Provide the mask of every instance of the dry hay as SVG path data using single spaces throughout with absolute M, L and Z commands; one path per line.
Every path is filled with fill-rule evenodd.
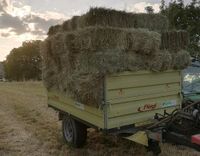
M 65 50 L 65 46 L 64 42 L 65 36 L 61 33 L 57 33 L 57 34 L 50 38 L 51 42 L 50 47 L 51 45 L 51 52 L 53 56 L 58 55 L 64 52 Z
M 167 70 L 172 68 L 171 55 L 168 51 L 159 51 L 154 55 L 151 56 L 147 55 L 143 55 L 130 51 L 108 50 L 106 51 L 95 51 L 97 52 L 81 51 L 80 53 L 76 53 L 73 60 L 76 62 L 74 67 L 70 62 L 70 55 L 66 54 L 60 56 L 60 61 L 62 65 L 62 70 L 56 69 L 51 67 L 49 68 L 50 72 L 55 69 L 55 74 L 49 76 L 44 79 L 50 88 L 50 90 L 53 84 L 53 89 L 56 89 L 60 91 L 82 103 L 99 107 L 103 99 L 103 81 L 106 74 L 112 73 L 116 73 L 124 71 L 132 71 L 145 70 L 160 71 Z
M 106 26 L 115 27 L 130 28 L 134 28 L 136 21 L 134 17 L 133 19 L 132 13 L 128 13 L 123 11 L 118 11 L 110 9 L 100 8 L 91 8 L 87 13 L 80 17 L 79 23 L 79 27 L 84 28 L 84 27 L 93 26 Z
M 176 69 L 183 69 L 188 66 L 191 62 L 189 52 L 185 50 L 181 50 L 176 53 L 178 54 L 172 54 L 173 58 L 173 62 L 172 65 L 173 63 L 173 68 Z
M 88 12 L 81 16 L 76 16 L 72 17 L 72 19 L 65 21 L 62 25 L 58 25 L 50 27 L 48 34 L 49 35 L 53 35 L 57 33 L 57 32 L 66 31 L 72 31 L 77 30 L 83 28 L 94 26 L 94 27 L 98 26 L 105 27 L 128 28 L 143 28 L 160 32 L 168 29 L 168 21 L 166 17 L 160 14 L 144 14 L 146 13 L 136 14 L 123 11 L 119 11 L 111 9 L 101 8 L 91 8 Z
M 80 16 L 73 16 L 72 19 L 65 21 L 61 26 L 63 31 L 71 31 L 79 29 L 78 28 L 78 23 Z
M 136 21 L 135 28 L 146 28 L 150 30 L 161 32 L 161 31 L 168 30 L 168 21 L 167 17 L 164 16 L 160 14 L 149 14 L 142 13 L 138 14 L 133 14 L 133 15 L 136 19 L 137 23 Z
M 78 101 L 85 104 L 93 106 L 100 107 L 102 103 L 103 99 L 103 90 L 104 75 L 96 74 L 80 74 L 79 73 L 72 75 L 72 76 L 68 84 L 68 90 L 70 90 L 70 92 L 67 92 L 67 95 L 69 95 Z
M 61 25 L 54 25 L 56 26 L 51 26 L 49 29 L 48 33 L 46 34 L 48 35 L 51 36 L 49 35 L 54 35 L 59 32 L 63 30 L 62 29 Z
M 92 51 L 101 50 L 115 49 L 116 50 L 124 50 L 133 51 L 137 53 L 142 53 L 146 54 L 155 53 L 159 50 L 160 44 L 160 36 L 158 33 L 150 31 L 143 29 L 128 29 L 104 27 L 87 27 L 89 28 L 79 30 L 74 32 L 67 32 L 65 38 L 66 47 L 67 47 L 69 51 L 73 51 L 88 50 Z M 52 39 L 55 40 L 57 39 Z
M 173 30 L 175 31 L 171 31 L 163 32 L 161 35 L 161 48 L 164 49 L 168 49 L 172 51 L 176 52 L 182 49 L 186 49 L 189 43 L 189 36 L 187 32 L 182 30 L 183 31 L 177 31 Z
M 80 28 L 82 28 L 90 26 L 104 26 L 127 28 L 146 28 L 152 30 L 157 30 L 159 31 L 168 29 L 168 22 L 166 17 L 159 14 L 143 14 L 145 13 L 139 14 L 130 13 L 123 11 L 119 11 L 111 9 L 99 8 L 91 8 L 87 13 L 79 18 L 79 20 L 78 24 Z
M 113 51 L 106 51 L 90 52 L 82 52 L 76 56 L 78 61 L 74 70 L 69 69 L 71 65 L 69 63 L 65 57 L 66 61 L 63 65 L 64 69 L 56 74 L 55 74 L 53 78 L 51 84 L 54 83 L 59 86 L 53 87 L 56 88 L 62 92 L 82 103 L 89 105 L 93 105 L 100 106 L 103 99 L 103 81 L 106 74 L 112 73 L 116 73 L 124 71 L 135 71 L 147 69 L 149 70 L 158 71 L 164 70 L 163 67 L 165 62 L 162 57 L 156 60 L 155 64 L 159 64 L 160 61 L 161 66 L 149 66 L 155 57 L 151 57 L 147 55 L 145 56 L 132 52 L 117 51 Z M 169 63 L 166 69 L 170 69 L 170 61 Z M 161 56 L 166 54 L 160 54 Z M 61 55 L 61 61 L 63 58 Z
M 159 54 L 158 52 L 155 56 L 154 55 L 152 60 L 150 60 L 149 65 L 149 69 L 156 72 L 167 70 L 171 68 L 172 68 L 172 56 L 169 51 L 165 50 L 162 50 L 162 52 L 161 50 Z
M 123 71 L 127 71 L 150 70 L 156 72 L 162 71 L 174 68 L 175 69 L 181 69 L 185 67 L 189 64 L 189 54 L 183 50 L 178 52 L 177 54 L 169 50 L 159 50 L 160 40 L 159 41 L 160 35 L 157 33 L 142 29 L 128 29 L 104 27 L 88 27 L 88 28 L 70 32 L 57 33 L 57 35 L 49 36 L 44 43 L 43 53 L 45 60 L 45 66 L 43 74 L 45 83 L 48 89 L 55 89 L 75 99 L 75 100 L 85 104 L 100 107 L 103 99 L 103 84 L 104 76 L 110 73 L 118 73 Z
M 135 14 L 101 8 L 92 8 L 89 12 L 82 16 L 75 16 L 70 20 L 66 21 L 60 26 L 51 27 L 49 31 L 49 36 L 44 42 L 41 50 L 43 61 L 43 78 L 47 89 L 57 90 L 71 97 L 81 103 L 98 107 L 101 107 L 103 99 L 103 89 L 104 77 L 108 74 L 117 73 L 125 71 L 131 71 L 148 70 L 156 72 L 172 69 L 184 69 L 190 62 L 189 54 L 184 50 L 188 43 L 187 33 L 183 31 L 174 31 L 162 33 L 162 37 L 158 32 L 148 30 L 167 30 L 167 23 L 161 15 L 149 14 Z M 147 29 L 140 29 L 142 28 L 149 28 Z

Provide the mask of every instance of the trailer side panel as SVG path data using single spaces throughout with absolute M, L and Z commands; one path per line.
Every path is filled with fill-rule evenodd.
M 108 108 L 108 119 L 107 117 L 108 123 L 108 129 L 113 128 L 119 127 L 132 124 L 138 124 L 142 122 L 146 123 L 152 121 L 153 117 L 154 117 L 155 113 L 159 113 L 163 114 L 164 110 L 169 113 L 175 109 L 180 107 L 181 99 L 181 71 L 172 71 L 160 72 L 158 73 L 145 71 L 133 72 L 126 72 L 119 74 L 111 75 L 107 76 L 106 81 L 106 101 Z

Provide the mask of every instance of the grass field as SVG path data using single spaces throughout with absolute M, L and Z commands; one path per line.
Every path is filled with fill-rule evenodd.
M 86 145 L 83 149 L 75 149 L 65 144 L 62 137 L 61 128 L 61 124 L 57 117 L 58 116 L 56 112 L 50 108 L 47 107 L 47 101 L 46 92 L 41 82 L 11 82 L 4 82 L 0 84 L 0 156 L 70 156 L 126 156 L 139 156 L 152 155 L 147 153 L 144 147 L 126 140 L 111 136 L 105 136 L 102 134 L 91 129 L 88 130 L 88 137 Z M 192 149 L 181 146 L 177 146 L 168 144 L 163 144 L 165 145 L 161 145 L 162 151 L 161 156 L 176 156 L 180 155 L 185 156 L 196 156 L 200 155 L 200 153 Z

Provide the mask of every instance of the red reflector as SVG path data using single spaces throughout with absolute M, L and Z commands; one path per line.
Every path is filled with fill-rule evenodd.
M 191 141 L 192 143 L 200 145 L 200 134 L 195 134 L 197 135 L 193 135 L 191 138 Z

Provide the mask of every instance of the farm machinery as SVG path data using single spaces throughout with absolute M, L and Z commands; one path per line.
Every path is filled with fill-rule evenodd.
M 156 155 L 160 153 L 161 151 L 159 146 L 159 142 L 167 143 L 171 143 L 190 147 L 200 151 L 200 101 L 194 102 L 190 100 L 185 103 L 185 107 L 181 109 L 177 109 L 173 111 L 173 112 L 169 114 L 165 111 L 164 114 L 155 114 L 155 118 L 158 121 L 148 127 L 145 127 L 146 134 L 148 139 L 148 149 L 152 151 Z
M 153 151 L 155 155 L 159 154 L 161 151 L 159 146 L 159 142 L 166 142 L 180 145 L 184 145 L 195 149 L 200 151 L 200 61 L 193 59 L 191 65 L 182 72 L 183 77 L 182 84 L 182 97 L 183 95 L 182 107 L 179 109 L 175 109 L 172 113 L 168 113 L 164 110 L 164 114 L 160 114 L 156 113 L 154 118 L 158 121 L 148 127 L 145 127 L 146 132 L 148 140 L 148 149 Z

